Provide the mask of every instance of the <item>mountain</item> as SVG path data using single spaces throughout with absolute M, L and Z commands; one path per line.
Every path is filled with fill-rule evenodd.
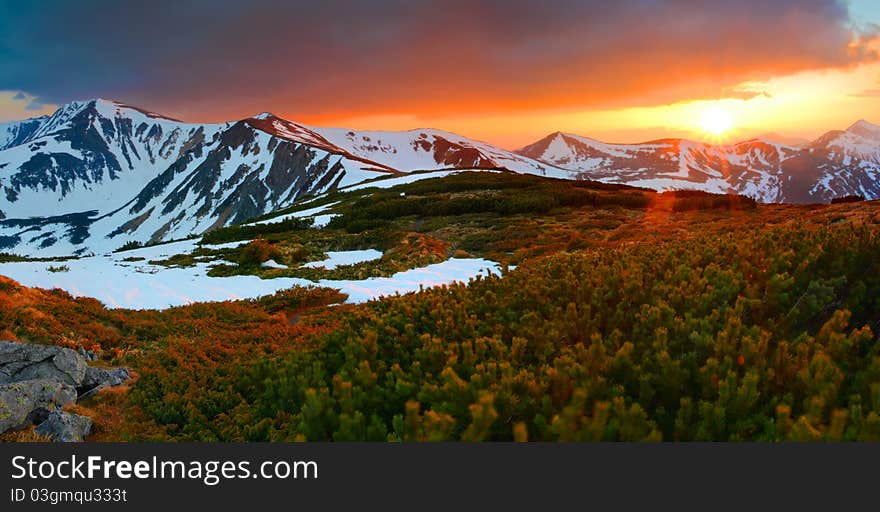
M 352 184 L 387 173 L 388 169 L 294 140 L 289 140 L 259 129 L 260 120 L 253 118 L 225 124 L 188 124 L 105 99 L 66 104 L 48 118 L 36 120 L 34 126 L 12 128 L 19 143 L 0 151 L 0 249 L 35 255 L 50 255 L 110 251 L 130 241 L 147 242 L 183 237 L 244 220 L 290 204 L 303 195 L 319 193 L 342 184 Z
M 40 117 L 19 121 L 0 123 L 0 150 L 6 149 L 21 144 L 35 133 L 49 117 L 47 116 Z
M 804 182 L 811 184 L 807 193 L 824 201 L 829 201 L 834 197 L 846 195 L 861 195 L 870 199 L 880 198 L 880 127 L 861 119 L 843 131 L 830 131 L 805 147 L 797 159 L 790 162 L 788 171 L 795 175 L 805 177 Z
M 404 131 L 357 131 L 341 128 L 316 128 L 280 118 L 268 113 L 260 115 L 258 120 L 253 120 L 260 129 L 280 137 L 298 141 L 330 151 L 345 154 L 350 158 L 402 172 L 450 169 L 494 169 L 501 168 L 516 172 L 564 178 L 571 178 L 571 173 L 500 148 L 444 131 L 432 129 L 423 129 Z
M 726 145 L 715 145 L 682 139 L 664 139 L 637 144 L 610 144 L 572 134 L 557 132 L 517 151 L 520 155 L 574 172 L 580 178 L 659 189 L 694 189 L 720 193 L 733 192 L 747 195 L 763 202 L 792 202 L 797 203 L 828 202 L 837 196 L 860 195 L 870 199 L 880 198 L 880 127 L 860 120 L 844 131 L 832 131 L 800 148 L 762 139 L 757 139 Z
M 195 125 L 183 123 L 104 100 L 95 100 L 87 102 L 74 102 L 60 108 L 50 117 L 38 119 L 27 135 L 0 152 L 0 187 L 3 199 L 0 203 L 0 215 L 10 218 L 44 216 L 48 212 L 63 214 L 119 207 L 121 196 L 131 196 L 156 176 L 155 169 L 169 166 L 188 150 L 213 137 L 222 130 L 223 125 Z
M 117 102 L 99 99 L 67 104 L 50 116 L 0 126 L 0 251 L 11 251 L 22 254 L 48 256 L 110 251 L 130 242 L 153 242 L 185 237 L 253 218 L 286 206 L 307 195 L 313 195 L 378 177 L 414 170 L 460 168 L 498 168 L 568 177 L 571 173 L 468 139 L 434 130 L 394 133 L 312 128 L 265 113 L 223 125 L 186 123 Z
M 552 177 L 570 178 L 572 174 L 552 165 L 543 164 L 532 159 L 485 143 L 465 138 L 452 133 L 430 129 L 422 129 L 398 132 L 388 131 L 358 131 L 330 128 L 332 129 L 317 129 L 327 140 L 353 154 L 371 160 L 385 163 L 397 169 L 411 171 L 456 168 L 504 168 L 514 172 L 536 174 Z
M 774 132 L 765 132 L 750 138 L 761 140 L 768 140 L 783 144 L 785 145 L 799 148 L 805 146 L 811 142 L 810 139 L 794 136 L 781 134 Z
M 680 139 L 664 139 L 638 144 L 609 144 L 576 135 L 557 132 L 521 149 L 518 153 L 577 173 L 579 178 L 658 189 L 696 189 L 718 193 L 733 191 L 745 194 L 764 202 L 779 202 L 787 200 L 781 192 L 781 184 L 785 179 L 781 163 L 799 151 L 795 148 L 766 141 L 756 140 L 725 146 L 720 146 Z

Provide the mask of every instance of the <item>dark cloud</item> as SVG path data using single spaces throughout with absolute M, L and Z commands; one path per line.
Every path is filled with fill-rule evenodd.
M 217 0 L 198 2 L 157 1 L 151 2 L 83 1 L 0 2 L 0 90 L 24 90 L 51 104 L 94 95 L 115 98 L 174 116 L 201 120 L 233 118 L 268 109 L 301 118 L 380 114 L 450 115 L 560 108 L 582 108 L 659 103 L 690 98 L 718 97 L 738 83 L 801 70 L 844 67 L 878 58 L 867 46 L 874 34 L 865 34 L 855 42 L 845 2 L 813 0 L 618 1 L 403 1 L 389 0 L 301 2 Z
M 15 100 L 25 100 L 27 99 L 26 95 L 23 92 L 19 91 L 18 93 L 14 95 L 12 99 Z

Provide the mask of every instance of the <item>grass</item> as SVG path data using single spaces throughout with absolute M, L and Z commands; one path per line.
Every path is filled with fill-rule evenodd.
M 51 439 L 36 433 L 34 425 L 25 429 L 16 431 L 8 431 L 4 433 L 0 433 L 0 443 L 8 443 L 12 442 L 25 443 L 46 443 L 51 442 Z

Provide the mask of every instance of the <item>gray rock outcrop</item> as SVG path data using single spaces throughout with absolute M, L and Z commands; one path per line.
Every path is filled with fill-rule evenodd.
M 20 382 L 5 384 L 0 384 L 0 432 L 23 428 L 33 423 L 42 421 L 53 411 L 59 410 L 66 404 L 74 402 L 77 397 L 76 389 L 68 384 L 48 379 L 37 379 Z
M 37 433 L 48 437 L 55 441 L 68 442 L 82 441 L 91 431 L 92 422 L 90 418 L 62 411 L 64 405 L 92 396 L 102 389 L 123 384 L 131 378 L 127 368 L 104 369 L 87 365 L 85 356 L 70 349 L 54 346 L 0 341 L 0 433 L 24 428 L 33 424 L 37 425 Z M 91 358 L 95 356 L 89 352 L 84 355 Z
M 75 350 L 54 346 L 1 341 L 0 346 L 0 384 L 4 384 L 36 379 L 48 379 L 79 387 L 85 375 L 87 366 L 85 361 Z
M 86 373 L 80 388 L 81 392 L 80 399 L 84 399 L 92 396 L 102 389 L 121 385 L 131 379 L 130 374 L 128 369 L 123 367 L 108 369 L 90 366 L 86 368 Z
M 54 441 L 59 442 L 82 442 L 91 432 L 93 423 L 91 418 L 84 416 L 56 410 L 50 413 L 45 421 L 39 424 L 36 429 L 36 433 L 48 437 Z

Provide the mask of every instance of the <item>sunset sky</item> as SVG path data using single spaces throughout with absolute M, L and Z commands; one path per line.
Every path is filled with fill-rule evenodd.
M 302 3 L 220 1 L 206 2 L 0 2 L 0 121 L 51 113 L 56 105 L 75 99 L 101 97 L 115 99 L 189 121 L 228 121 L 266 111 L 308 124 L 377 129 L 440 128 L 515 149 L 558 129 L 613 142 L 635 142 L 673 135 L 707 140 L 706 113 L 721 112 L 730 122 L 724 141 L 771 134 L 788 139 L 813 138 L 830 129 L 841 129 L 861 118 L 880 124 L 880 1 L 773 0 L 633 1 L 333 1 Z

